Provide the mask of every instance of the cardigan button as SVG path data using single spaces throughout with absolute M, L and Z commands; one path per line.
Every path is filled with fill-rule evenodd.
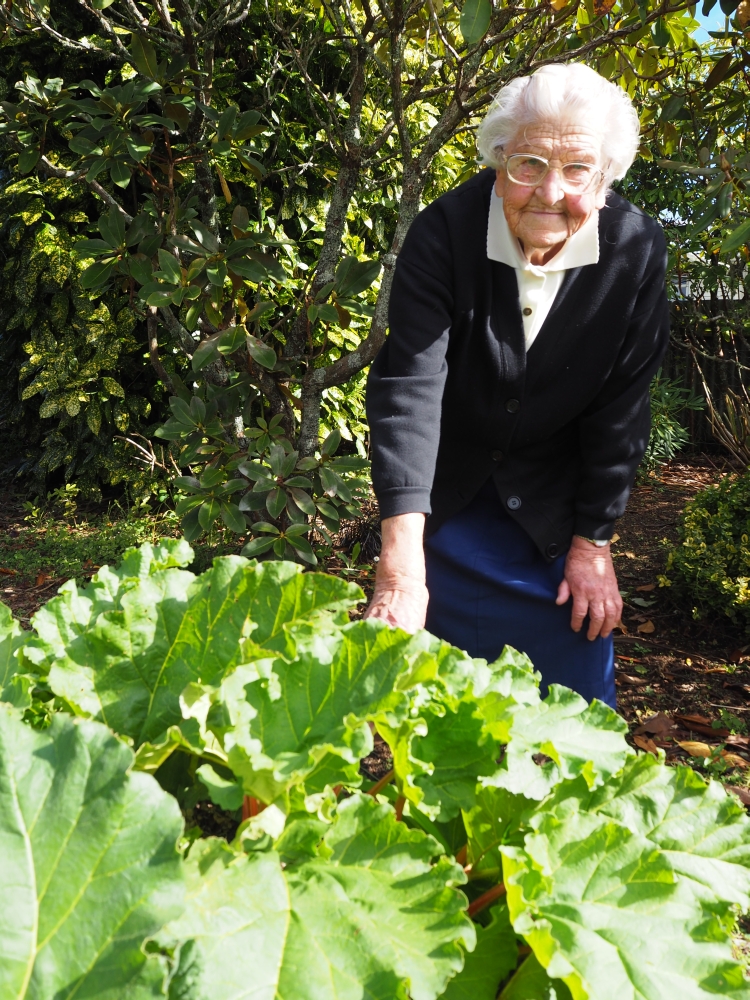
M 505 455 L 501 450 L 493 450 L 491 455 L 492 460 L 496 462 L 503 462 Z
M 505 407 L 507 412 L 512 413 L 517 413 L 520 409 L 520 403 L 518 399 L 512 398 L 506 401 Z
M 560 550 L 560 546 L 556 543 L 553 542 L 548 545 L 546 549 L 546 553 L 549 558 L 553 559 L 557 557 Z
M 522 504 L 520 497 L 516 496 L 510 496 L 506 502 L 509 509 L 514 511 L 519 509 Z
M 532 309 L 529 307 L 525 307 L 523 310 L 523 315 L 526 316 L 530 316 L 532 313 Z

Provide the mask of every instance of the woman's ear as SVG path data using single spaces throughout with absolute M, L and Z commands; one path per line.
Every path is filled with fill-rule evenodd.
M 605 206 L 607 192 L 609 187 L 605 182 L 597 192 L 595 198 L 595 209 L 600 210 Z

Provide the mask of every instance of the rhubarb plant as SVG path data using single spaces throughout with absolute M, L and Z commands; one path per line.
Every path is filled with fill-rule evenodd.
M 50 1000 L 65 997 L 298 1000 L 554 1000 L 750 998 L 742 964 L 732 954 L 731 935 L 738 915 L 750 907 L 750 823 L 740 803 L 720 786 L 628 747 L 625 722 L 612 709 L 555 686 L 541 698 L 538 676 L 526 656 L 507 648 L 495 663 L 477 660 L 424 632 L 412 636 L 373 620 L 349 620 L 363 594 L 354 584 L 289 563 L 224 557 L 199 576 L 191 573 L 188 543 L 171 540 L 129 551 L 118 568 L 103 567 L 84 588 L 70 581 L 22 629 L 5 608 L 0 626 L 0 891 L 11 903 L 0 917 L 1 996 Z M 238 824 L 232 840 L 205 835 L 194 823 L 183 831 L 179 812 L 208 799 Z M 359 762 L 373 750 L 374 731 L 390 746 L 394 768 L 376 784 L 364 776 Z

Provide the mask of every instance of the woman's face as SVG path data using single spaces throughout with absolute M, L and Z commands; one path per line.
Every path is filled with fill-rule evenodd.
M 602 182 L 599 187 L 582 195 L 565 193 L 560 186 L 560 172 L 552 168 L 537 188 L 510 182 L 502 166 L 497 172 L 495 191 L 503 200 L 504 213 L 511 231 L 521 242 L 528 258 L 534 263 L 542 263 L 551 258 L 564 242 L 584 225 L 594 210 L 604 207 L 606 185 Z M 542 156 L 556 169 L 568 162 L 589 163 L 602 169 L 601 142 L 596 133 L 583 125 L 565 125 L 550 123 L 537 123 L 524 128 L 503 151 L 506 157 L 518 152 Z

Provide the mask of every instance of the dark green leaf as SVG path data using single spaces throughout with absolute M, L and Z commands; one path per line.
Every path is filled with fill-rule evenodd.
M 123 214 L 117 209 L 112 207 L 107 214 L 100 217 L 98 221 L 98 229 L 103 239 L 113 248 L 119 248 L 125 245 L 126 226 Z
M 338 323 L 339 316 L 335 307 L 331 303 L 327 303 L 314 307 L 317 312 L 317 318 L 326 323 Z
M 85 289 L 93 289 L 98 288 L 106 284 L 111 275 L 115 265 L 115 261 L 109 261 L 93 263 L 82 272 L 80 280 L 81 286 Z
M 325 439 L 321 447 L 321 454 L 327 456 L 332 456 L 338 448 L 341 441 L 341 433 L 338 429 L 334 429 Z
M 281 488 L 276 488 L 268 493 L 266 497 L 266 507 L 272 518 L 278 518 L 286 503 L 286 496 L 284 492 Z
M 533 954 L 527 957 L 504 988 L 497 1000 L 572 1000 L 570 992 L 564 982 L 558 979 L 552 979 Z
M 482 39 L 489 28 L 492 11 L 491 0 L 465 0 L 460 17 L 460 31 L 468 46 L 474 45 Z
M 358 294 L 370 287 L 380 273 L 381 267 L 380 262 L 366 260 L 360 261 L 353 257 L 346 257 L 339 264 L 336 271 L 335 286 L 337 294 L 341 297 Z
M 732 62 L 732 53 L 727 53 L 714 66 L 706 80 L 704 86 L 708 92 L 713 89 L 724 80 L 728 73 Z
M 220 333 L 200 342 L 192 356 L 191 365 L 194 372 L 198 372 L 217 356 L 218 352 L 217 347 L 217 343 Z
M 308 494 L 303 489 L 293 487 L 288 490 L 298 507 L 307 515 L 314 516 L 316 512 L 316 508 L 314 503 Z
M 103 254 L 111 255 L 112 248 L 109 243 L 103 240 L 89 239 L 84 239 L 74 243 L 74 248 L 77 254 L 83 257 L 101 256 Z
M 167 275 L 170 282 L 175 285 L 179 285 L 182 280 L 182 276 L 179 264 L 173 255 L 165 250 L 159 248 L 158 253 L 159 268 Z
M 200 508 L 198 518 L 201 527 L 206 531 L 210 530 L 217 518 L 220 516 L 221 510 L 220 504 L 214 500 L 207 500 Z
M 230 135 L 237 116 L 237 107 L 230 105 L 222 113 L 217 124 L 217 132 L 220 138 L 223 139 Z
M 110 178 L 114 184 L 122 188 L 127 187 L 130 182 L 131 176 L 131 171 L 125 162 L 116 159 L 110 166 Z
M 248 334 L 246 338 L 247 349 L 249 354 L 257 363 L 266 368 L 273 369 L 276 363 L 277 357 L 273 348 L 265 344 L 257 338 L 252 335 Z
M 738 227 L 731 232 L 724 240 L 721 245 L 721 253 L 724 254 L 732 253 L 741 247 L 750 243 L 750 219 L 747 219 Z
M 242 550 L 242 555 L 247 558 L 251 559 L 271 549 L 275 541 L 275 537 L 258 537 L 253 539 L 244 546 Z
M 232 220 L 232 226 L 244 233 L 249 227 L 249 214 L 246 208 L 243 205 L 239 204 L 233 209 Z
M 244 534 L 247 530 L 247 524 L 242 513 L 237 505 L 233 503 L 221 502 L 221 517 L 225 524 L 229 529 L 237 534 Z
M 39 149 L 30 149 L 24 150 L 19 154 L 18 163 L 19 171 L 23 174 L 29 173 L 36 167 L 41 155 Z
M 155 79 L 158 75 L 158 60 L 156 52 L 152 43 L 145 35 L 140 35 L 133 33 L 131 40 L 130 51 L 131 58 L 134 65 L 142 75 Z
M 233 257 L 229 264 L 229 269 L 240 277 L 249 281 L 256 283 L 260 283 L 266 280 L 268 273 L 265 267 L 260 263 L 256 261 L 241 257 Z

